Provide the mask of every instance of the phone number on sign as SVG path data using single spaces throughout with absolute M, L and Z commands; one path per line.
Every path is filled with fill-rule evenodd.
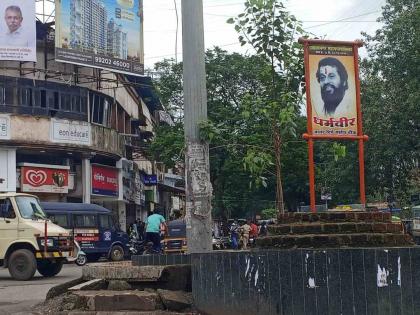
M 113 60 L 108 58 L 99 57 L 95 57 L 95 63 L 96 63 L 113 66 L 121 68 L 129 69 L 130 67 L 130 63 L 117 60 Z

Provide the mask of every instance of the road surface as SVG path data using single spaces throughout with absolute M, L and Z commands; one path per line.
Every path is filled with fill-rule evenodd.
M 63 270 L 56 276 L 52 278 L 45 278 L 36 273 L 35 278 L 30 281 L 21 282 L 13 280 L 10 276 L 7 269 L 1 268 L 0 271 L 0 315 L 6 315 L 17 314 L 21 315 L 25 314 L 29 314 L 33 306 L 45 300 L 45 296 L 50 288 L 56 285 L 81 277 L 83 268 L 73 264 L 64 265 Z

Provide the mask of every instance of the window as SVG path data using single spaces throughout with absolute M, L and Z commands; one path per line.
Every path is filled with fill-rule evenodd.
M 4 105 L 6 104 L 5 102 L 6 94 L 5 87 L 1 85 L 0 86 L 0 105 Z
M 16 105 L 18 104 L 17 99 L 17 88 L 10 85 L 8 85 L 6 86 L 5 95 L 5 104 L 8 105 Z
M 85 214 L 87 215 L 75 215 L 74 218 L 74 226 L 75 228 L 79 228 L 96 227 L 97 225 L 96 219 L 96 215 L 89 215 Z
M 21 105 L 24 106 L 32 106 L 32 89 L 30 88 L 21 88 Z
M 14 211 L 13 207 L 9 198 L 4 198 L 6 199 L 0 199 L 0 217 L 11 219 L 17 218 L 16 217 L 16 215 Z
M 80 96 L 76 95 L 72 95 L 72 111 L 75 112 L 79 113 L 81 110 L 81 100 Z
M 83 114 L 87 114 L 87 97 L 81 97 L 81 111 Z
M 91 122 L 96 123 L 102 125 L 109 128 L 109 124 L 112 106 L 111 99 L 97 94 L 91 93 L 89 99 L 90 99 L 91 115 Z
M 48 102 L 48 106 L 50 109 L 59 110 L 60 106 L 60 102 L 59 93 L 57 92 L 52 91 L 48 91 L 47 94 Z
M 70 111 L 71 109 L 71 96 L 68 94 L 63 94 L 65 93 L 61 94 L 61 110 L 66 111 Z
M 69 226 L 68 222 L 68 218 L 66 214 L 51 214 L 53 215 L 49 215 L 50 220 L 54 223 L 64 228 L 68 228 Z
M 112 226 L 112 221 L 110 216 L 108 215 L 101 215 L 99 216 L 100 224 L 101 228 L 108 229 L 110 229 Z

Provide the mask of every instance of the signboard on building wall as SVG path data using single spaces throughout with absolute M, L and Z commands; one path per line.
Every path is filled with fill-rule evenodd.
M 11 136 L 10 121 L 10 120 L 9 116 L 4 115 L 0 115 L 0 140 L 10 140 Z
M 308 50 L 309 68 L 310 97 L 312 109 L 312 115 L 311 120 L 313 135 L 353 136 L 357 135 L 357 114 L 356 95 L 355 68 L 353 50 L 352 46 L 321 44 L 310 44 Z
M 35 6 L 35 1 L 31 0 L 0 0 L 0 7 L 0 60 L 23 61 L 32 61 L 36 62 L 36 29 Z
M 129 161 L 124 159 L 123 161 L 122 159 L 122 166 L 123 196 L 123 200 L 126 201 L 130 202 L 134 202 L 135 194 L 134 177 L 134 173 L 133 171 L 134 165 L 133 161 Z
M 143 75 L 144 71 L 143 51 L 143 15 L 142 0 L 56 0 L 55 4 L 56 32 L 55 53 L 57 61 L 65 62 L 94 67 L 134 75 Z
M 92 194 L 97 195 L 105 196 L 118 197 L 119 189 L 118 185 L 119 183 L 118 179 L 119 171 L 117 168 L 100 165 L 92 164 L 91 168 L 92 170 Z
M 15 192 L 16 190 L 16 149 L 0 149 L 0 192 Z
M 143 177 L 143 181 L 146 186 L 150 186 L 157 185 L 158 181 L 157 179 L 157 175 L 144 174 Z
M 31 192 L 54 193 L 68 193 L 69 167 L 67 166 L 44 165 L 42 166 L 34 164 L 24 164 L 21 169 L 21 192 Z
M 50 136 L 52 142 L 61 143 L 68 143 L 80 145 L 84 145 L 91 146 L 91 128 L 90 124 L 86 122 L 55 119 L 51 119 Z

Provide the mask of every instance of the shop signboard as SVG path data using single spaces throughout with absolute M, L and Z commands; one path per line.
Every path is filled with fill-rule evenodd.
M 23 164 L 21 171 L 21 191 L 24 192 L 55 193 L 68 193 L 69 173 L 69 167 L 67 166 L 44 165 L 30 164 Z
M 141 181 L 139 171 L 137 170 L 134 175 L 134 180 L 136 189 L 135 190 L 135 196 L 134 203 L 137 205 L 143 205 L 145 204 L 144 185 Z
M 133 169 L 133 161 L 129 161 L 124 159 L 123 161 L 122 159 L 122 170 L 123 192 L 123 200 L 126 201 L 130 202 L 134 202 L 135 196 L 134 174 Z
M 150 186 L 157 185 L 158 181 L 157 180 L 157 175 L 144 174 L 143 177 L 143 181 L 146 186 Z
M 55 56 L 58 61 L 93 67 L 133 75 L 143 75 L 144 71 L 143 26 L 143 7 L 142 0 L 55 0 Z
M 91 168 L 92 170 L 92 194 L 95 195 L 103 196 L 118 197 L 119 191 L 119 182 L 118 178 L 119 174 L 118 168 L 101 165 L 96 164 L 92 164 Z
M 51 119 L 51 124 L 50 133 L 51 141 L 57 143 L 65 143 L 90 146 L 91 144 L 91 128 L 90 124 L 86 122 L 55 119 Z
M 10 120 L 9 116 L 5 115 L 0 115 L 0 140 L 10 140 L 11 136 L 10 131 Z
M 36 62 L 36 28 L 35 5 L 35 1 L 31 0 L 0 0 L 0 14 L 1 18 L 0 29 L 0 60 L 21 61 L 31 61 Z

